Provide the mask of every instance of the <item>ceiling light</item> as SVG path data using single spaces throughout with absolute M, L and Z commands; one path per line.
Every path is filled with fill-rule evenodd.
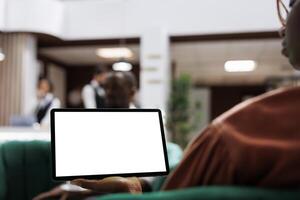
M 225 63 L 224 68 L 226 72 L 247 72 L 254 71 L 256 68 L 256 62 L 252 60 L 230 60 Z
M 103 48 L 97 49 L 96 54 L 101 57 L 106 58 L 113 58 L 111 59 L 118 58 L 131 58 L 133 55 L 132 51 L 128 48 L 122 47 L 118 48 Z
M 114 71 L 130 71 L 132 70 L 132 66 L 131 64 L 127 62 L 121 61 L 122 62 L 118 62 L 114 63 L 112 67 Z
M 5 59 L 5 55 L 0 47 L 0 62 L 4 60 Z

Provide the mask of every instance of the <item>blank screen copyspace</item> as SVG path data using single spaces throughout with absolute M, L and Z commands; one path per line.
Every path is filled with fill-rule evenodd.
M 56 177 L 73 176 L 120 174 L 133 173 L 165 172 L 166 170 L 163 145 L 158 112 L 55 112 L 55 135 Z

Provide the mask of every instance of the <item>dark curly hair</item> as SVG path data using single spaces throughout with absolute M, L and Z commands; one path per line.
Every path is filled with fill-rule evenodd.
M 106 93 L 105 106 L 107 108 L 129 108 L 131 95 L 131 88 L 129 88 L 129 86 L 128 81 L 123 72 L 113 72 L 109 73 L 106 80 L 104 84 L 104 88 Z

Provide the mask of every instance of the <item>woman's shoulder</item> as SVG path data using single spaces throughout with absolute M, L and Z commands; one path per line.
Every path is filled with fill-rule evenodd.
M 225 121 L 235 121 L 246 118 L 247 119 L 254 118 L 260 115 L 264 116 L 272 114 L 270 117 L 274 117 L 273 113 L 279 114 L 283 114 L 282 113 L 298 107 L 300 107 L 300 87 L 293 87 L 291 88 L 281 88 L 267 92 L 263 94 L 256 97 L 251 98 L 240 103 L 235 106 L 218 117 L 213 121 L 213 124 L 219 124 Z

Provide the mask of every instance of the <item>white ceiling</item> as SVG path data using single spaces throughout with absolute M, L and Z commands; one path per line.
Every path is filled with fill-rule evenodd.
M 271 76 L 288 76 L 294 73 L 294 71 L 285 57 L 281 55 L 281 41 L 278 39 L 267 39 L 262 40 L 249 40 L 231 41 L 197 42 L 188 42 L 176 43 L 171 45 L 171 58 L 176 66 L 176 74 L 178 75 L 184 73 L 190 74 L 193 80 L 201 84 L 257 84 L 262 82 L 267 78 Z M 55 59 L 70 65 L 88 65 L 101 62 L 110 63 L 115 61 L 99 58 L 95 53 L 96 49 L 101 47 L 99 46 L 88 46 L 84 47 L 73 47 L 47 48 L 40 51 L 41 54 Z M 257 62 L 257 68 L 254 72 L 246 73 L 229 73 L 225 72 L 223 67 L 225 62 L 228 60 L 238 60 L 240 59 L 251 59 Z M 137 63 L 139 62 L 139 45 L 127 45 L 134 52 L 134 57 L 129 61 Z M 109 46 L 100 46 L 104 48 Z
M 49 57 L 64 63 L 68 65 L 93 65 L 99 63 L 111 63 L 117 60 L 112 59 L 108 59 L 102 58 L 96 55 L 96 50 L 99 48 L 107 48 L 120 47 L 117 45 L 113 45 L 109 46 L 92 46 L 70 47 L 57 47 L 41 49 L 40 52 L 41 54 Z M 139 49 L 138 45 L 127 45 L 128 48 L 132 50 L 134 56 L 133 57 L 129 59 L 129 61 L 134 62 L 138 62 L 139 58 Z

